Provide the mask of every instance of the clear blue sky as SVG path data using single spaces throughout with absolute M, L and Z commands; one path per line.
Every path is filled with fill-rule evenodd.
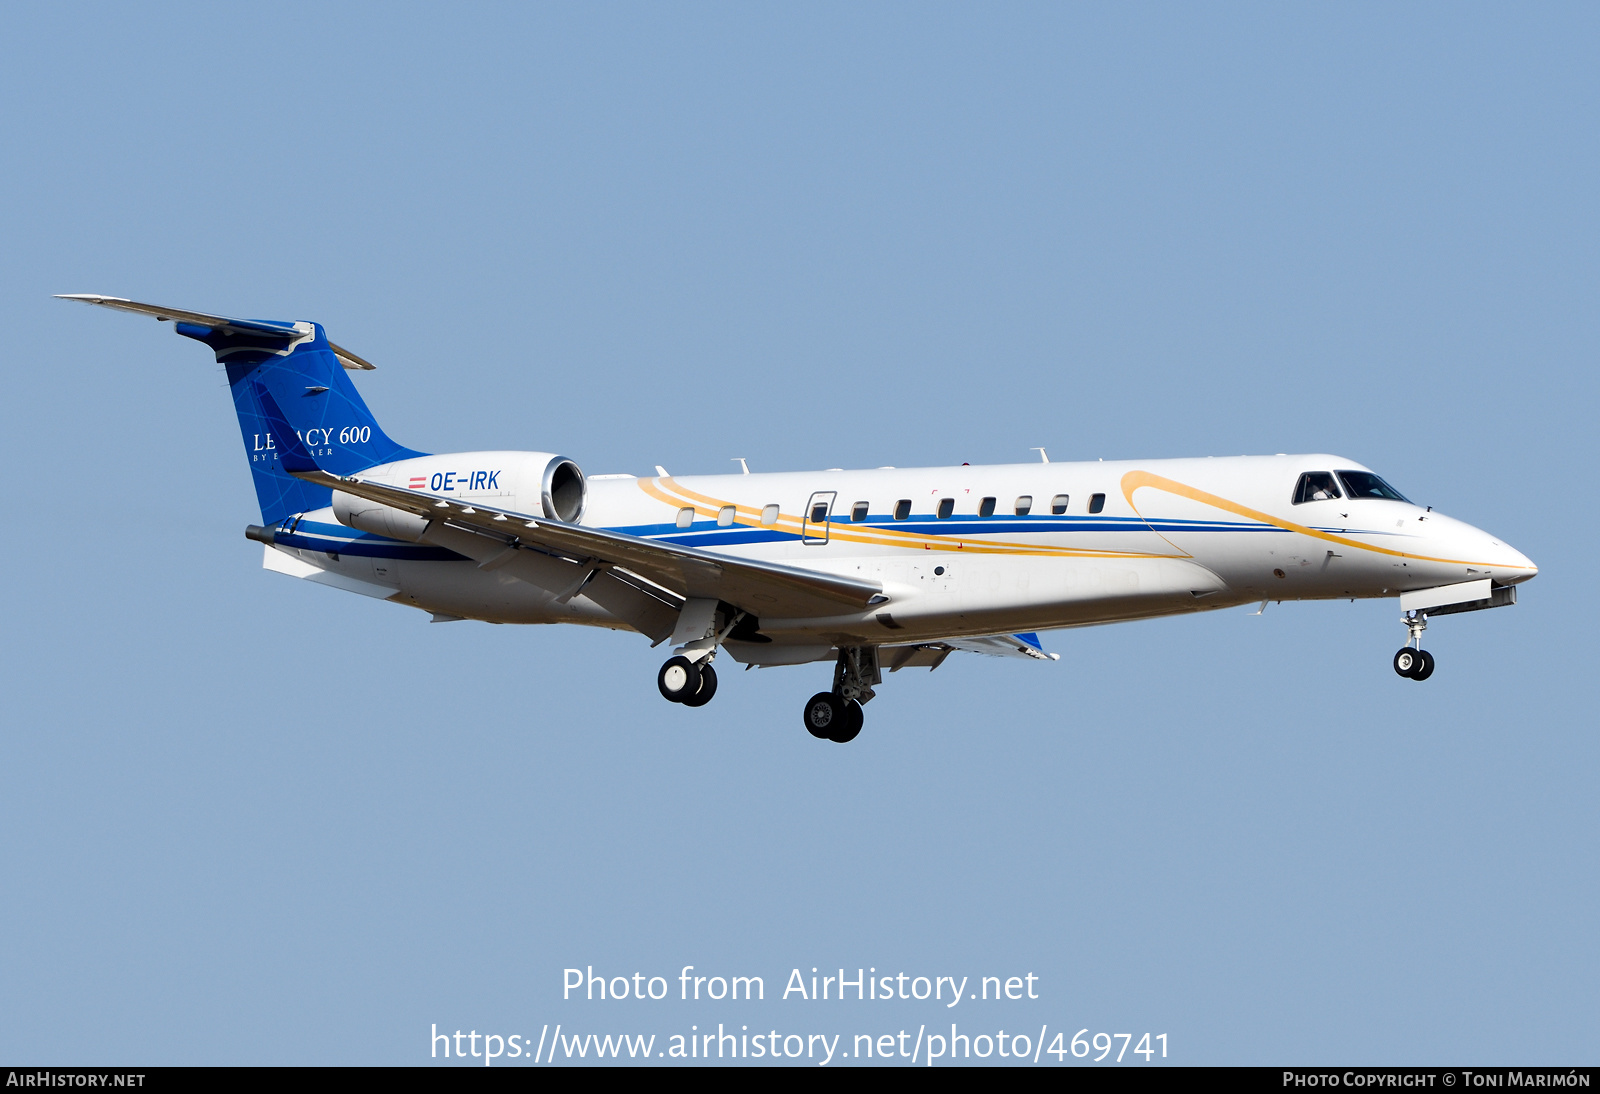
M 12 5 L 0 15 L 0 316 L 7 330 L 0 449 L 7 470 L 0 789 L 0 1058 L 9 1062 L 425 1062 L 429 1026 L 538 1035 L 540 1026 L 668 1034 L 719 1022 L 800 1032 L 889 1032 L 950 1020 L 926 1003 L 814 1009 L 771 999 L 793 967 L 1039 977 L 1040 999 L 956 1017 L 966 1027 L 1167 1032 L 1177 1062 L 1594 1063 L 1600 1053 L 1593 559 L 1600 17 L 1592 5 L 752 6 Z M 623 634 L 452 623 L 267 573 L 241 530 L 258 516 L 224 382 L 206 351 L 154 323 L 50 300 L 58 292 L 96 292 L 266 318 L 313 319 L 381 368 L 356 380 L 393 437 L 426 451 L 517 446 L 571 454 L 591 473 L 828 467 L 1066 459 L 1331 450 L 1370 464 L 1415 499 L 1502 534 L 1543 568 L 1516 608 L 1439 620 L 1428 633 L 1439 671 L 1419 686 L 1388 667 L 1404 635 L 1393 603 L 1293 605 L 1046 635 L 1053 666 L 964 657 L 889 679 L 852 746 L 819 745 L 801 730 L 798 704 L 827 681 L 827 666 L 729 674 L 703 711 L 668 706 L 653 686 L 660 653 Z M 770 1001 L 753 1007 L 561 1002 L 561 969 L 591 964 L 608 972 L 762 974 Z

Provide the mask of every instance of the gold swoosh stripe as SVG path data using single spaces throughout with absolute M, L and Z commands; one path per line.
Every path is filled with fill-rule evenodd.
M 1265 513 L 1173 480 L 1145 471 L 1130 471 L 1122 477 L 1121 485 L 1124 496 L 1135 512 L 1139 512 L 1132 495 L 1140 488 L 1150 488 L 1162 491 L 1312 538 L 1392 557 L 1447 564 L 1489 568 L 1492 564 L 1468 560 L 1440 558 L 1379 547 L 1332 533 L 1323 532 Z M 1522 569 L 1528 567 L 1500 567 Z

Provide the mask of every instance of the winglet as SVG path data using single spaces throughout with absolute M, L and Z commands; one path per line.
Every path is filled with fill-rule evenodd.
M 260 382 L 252 382 L 252 388 L 262 408 L 263 414 L 280 453 L 280 462 L 284 470 L 291 474 L 317 471 L 321 469 L 304 446 L 298 434 L 288 423 L 285 416 L 272 396 Z

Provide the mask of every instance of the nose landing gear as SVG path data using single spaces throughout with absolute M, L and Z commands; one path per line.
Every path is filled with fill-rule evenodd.
M 1395 654 L 1393 664 L 1396 673 L 1403 677 L 1419 681 L 1428 679 L 1434 671 L 1435 661 L 1434 656 L 1421 648 L 1421 637 L 1427 626 L 1426 615 L 1418 610 L 1402 614 L 1402 621 L 1408 628 L 1408 643 Z

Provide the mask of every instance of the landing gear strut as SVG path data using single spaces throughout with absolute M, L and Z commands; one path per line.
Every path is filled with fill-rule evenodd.
M 1401 621 L 1408 627 L 1408 643 L 1394 655 L 1393 664 L 1396 673 L 1400 676 L 1419 681 L 1428 679 L 1434 671 L 1435 663 L 1434 656 L 1421 648 L 1422 633 L 1427 627 L 1426 615 L 1419 611 L 1403 613 Z
M 803 712 L 803 722 L 813 737 L 847 744 L 859 734 L 864 723 L 862 705 L 874 696 L 872 685 L 882 683 L 876 647 L 843 647 L 840 651 L 835 671 L 834 689 L 830 692 L 820 692 L 808 699 Z

